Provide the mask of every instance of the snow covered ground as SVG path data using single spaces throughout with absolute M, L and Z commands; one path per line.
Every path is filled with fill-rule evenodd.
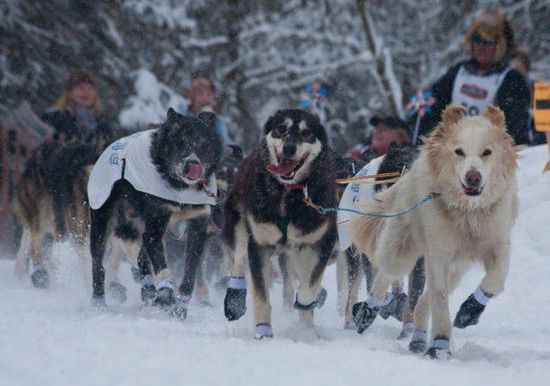
M 255 342 L 251 308 L 244 319 L 230 324 L 224 320 L 221 294 L 215 298 L 215 308 L 193 306 L 185 323 L 169 320 L 164 315 L 140 309 L 137 286 L 132 284 L 128 270 L 123 268 L 124 277 L 130 288 L 128 304 L 112 307 L 108 312 L 98 312 L 90 307 L 88 289 L 83 287 L 77 259 L 67 245 L 58 245 L 54 250 L 62 263 L 55 286 L 47 291 L 34 290 L 28 282 L 20 282 L 13 276 L 13 260 L 0 260 L 0 385 L 20 386 L 109 385 L 250 385 L 422 385 L 500 385 L 549 385 L 550 376 L 550 173 L 543 176 L 542 170 L 548 156 L 545 146 L 525 151 L 520 162 L 520 217 L 513 231 L 512 264 L 505 292 L 489 304 L 478 326 L 454 331 L 454 357 L 448 362 L 432 361 L 407 353 L 406 344 L 395 340 L 400 328 L 396 321 L 378 319 L 362 336 L 342 329 L 343 322 L 336 310 L 335 269 L 331 266 L 325 277 L 325 285 L 329 290 L 329 298 L 324 308 L 317 313 L 318 330 L 322 338 L 311 340 L 297 332 L 296 315 L 287 313 L 282 306 L 280 285 L 275 285 L 273 292 L 275 339 Z M 481 273 L 475 270 L 466 277 L 461 288 L 452 298 L 452 314 L 456 312 L 460 303 L 477 286 Z

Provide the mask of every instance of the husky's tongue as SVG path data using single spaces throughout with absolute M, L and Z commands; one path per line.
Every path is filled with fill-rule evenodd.
M 271 164 L 267 166 L 267 169 L 270 173 L 279 175 L 284 176 L 289 176 L 292 172 L 297 164 L 297 161 L 284 159 L 280 161 L 278 165 L 275 165 Z
M 186 166 L 186 177 L 192 180 L 196 180 L 202 177 L 203 173 L 203 169 L 200 163 L 194 162 L 189 162 Z

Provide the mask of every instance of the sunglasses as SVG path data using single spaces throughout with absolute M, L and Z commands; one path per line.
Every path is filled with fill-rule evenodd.
M 489 47 L 493 47 L 497 45 L 497 41 L 496 40 L 488 39 L 483 38 L 480 34 L 477 33 L 472 36 L 472 43 L 480 45 Z

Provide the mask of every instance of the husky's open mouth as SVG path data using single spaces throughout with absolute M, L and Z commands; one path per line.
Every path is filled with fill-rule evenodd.
M 278 176 L 284 180 L 292 180 L 295 176 L 297 171 L 304 165 L 309 155 L 307 152 L 301 159 L 297 160 L 285 159 L 281 159 L 281 157 L 277 155 L 278 161 L 278 165 L 269 164 L 266 169 L 271 173 Z

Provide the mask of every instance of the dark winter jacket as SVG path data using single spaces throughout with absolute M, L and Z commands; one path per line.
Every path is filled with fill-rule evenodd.
M 526 80 L 516 69 L 510 69 L 500 85 L 495 97 L 495 104 L 505 113 L 507 128 L 509 133 L 513 138 L 516 144 L 526 144 L 528 141 L 528 129 L 530 98 L 530 91 Z M 441 115 L 446 106 L 452 102 L 452 98 L 454 83 L 460 68 L 463 64 L 467 70 L 475 70 L 477 64 L 472 60 L 464 61 L 450 68 L 449 71 L 433 84 L 431 89 L 435 102 L 430 111 L 422 118 L 420 126 L 420 135 L 428 135 L 440 121 Z M 485 75 L 491 75 L 497 73 L 501 73 L 507 70 L 507 62 L 495 67 L 495 68 Z
M 106 135 L 112 131 L 112 129 L 108 123 L 101 119 L 97 119 L 97 127 L 93 130 L 83 128 L 79 125 L 75 116 L 68 110 L 53 109 L 48 111 L 41 116 L 42 120 L 54 128 L 54 140 L 58 141 L 69 142 L 76 141 L 84 143 L 91 143 L 97 135 L 101 134 Z

